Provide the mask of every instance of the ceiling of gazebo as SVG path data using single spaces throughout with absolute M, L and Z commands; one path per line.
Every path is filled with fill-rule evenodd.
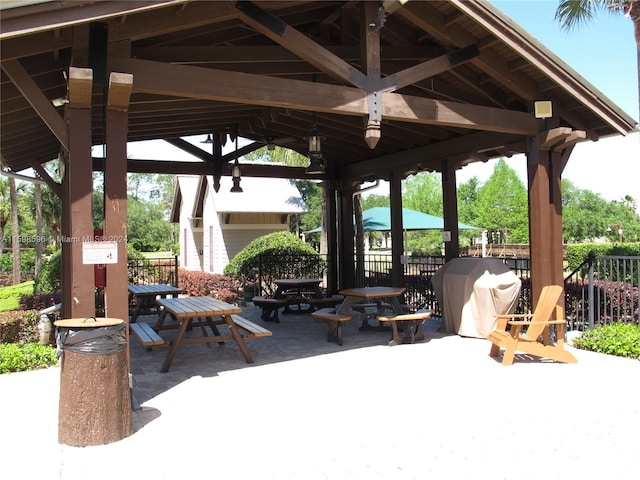
M 72 45 L 88 46 L 89 22 L 100 22 L 108 31 L 108 70 L 133 74 L 133 87 L 129 107 L 128 141 L 164 139 L 187 149 L 192 148 L 179 137 L 215 132 L 221 140 L 233 132 L 263 144 L 270 138 L 305 155 L 314 112 L 318 129 L 323 138 L 322 151 L 334 175 L 343 178 L 385 178 L 395 168 L 403 175 L 420 170 L 441 170 L 443 160 L 457 165 L 525 152 L 532 131 L 542 130 L 542 121 L 532 118 L 532 102 L 551 99 L 559 125 L 586 132 L 587 139 L 631 132 L 636 122 L 489 3 L 462 1 L 379 2 L 384 8 L 374 22 L 365 18 L 363 5 L 374 2 L 338 1 L 201 2 L 169 1 L 3 2 L 0 20 L 0 53 L 2 62 L 0 151 L 4 166 L 16 172 L 58 157 L 60 141 L 47 124 L 63 118 L 65 107 L 52 107 L 52 100 L 66 97 L 69 66 L 90 66 L 79 47 L 72 63 Z M 92 119 L 93 144 L 105 142 L 106 82 L 94 68 Z M 381 101 L 380 139 L 373 149 L 364 141 L 368 115 L 372 111 L 366 100 Z M 380 81 L 367 98 L 365 90 L 376 73 L 378 51 Z M 142 162 L 129 161 L 130 172 L 156 168 Z M 379 36 L 379 49 L 364 48 L 369 36 Z M 178 163 L 163 162 L 163 168 L 180 173 Z

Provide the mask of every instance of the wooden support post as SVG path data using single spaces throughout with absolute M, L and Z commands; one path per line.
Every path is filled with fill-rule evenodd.
M 442 167 L 443 209 L 444 223 L 444 228 L 443 235 L 447 235 L 449 239 L 444 239 L 445 253 L 445 261 L 447 262 L 459 256 L 459 240 L 458 217 L 456 177 L 455 169 L 451 163 L 444 160 Z
M 77 68 L 71 67 L 69 74 L 69 102 L 68 109 L 69 141 L 70 149 L 63 182 L 63 236 L 62 240 L 63 258 L 63 298 L 62 317 L 91 317 L 95 315 L 95 292 L 94 265 L 83 263 L 83 243 L 93 241 L 92 193 L 93 189 L 91 147 L 91 111 L 92 77 L 91 69 Z
M 327 293 L 332 294 L 337 293 L 341 287 L 342 282 L 339 276 L 338 261 L 340 253 L 338 249 L 337 218 L 337 199 L 336 182 L 333 180 L 326 180 L 322 182 L 323 187 L 324 213 L 323 220 L 324 230 L 321 241 L 321 253 L 326 254 L 327 264 Z
M 389 185 L 390 191 L 390 199 L 391 243 L 392 241 L 391 257 L 392 265 L 396 267 L 392 269 L 391 276 L 392 286 L 399 287 L 405 286 L 403 266 L 401 260 L 404 253 L 404 242 L 402 212 L 402 197 L 401 176 L 395 172 L 391 172 Z
M 358 185 L 353 182 L 348 182 L 342 185 L 339 194 L 339 216 L 340 214 L 339 224 L 341 227 L 339 234 L 340 270 L 340 274 L 342 281 L 340 288 L 353 288 L 356 284 L 354 264 L 354 248 L 353 205 L 353 201 L 352 197 Z
M 107 274 L 105 292 L 105 315 L 109 317 L 128 319 L 128 293 L 127 288 L 128 280 L 127 257 L 127 150 L 128 110 L 130 94 L 133 86 L 133 78 L 131 74 L 115 73 L 110 74 L 106 117 L 107 125 L 107 158 L 105 164 L 105 200 L 104 233 L 106 241 L 116 242 L 118 259 L 117 263 L 107 265 Z
M 552 153 L 550 149 L 554 142 L 548 139 L 553 130 L 542 133 L 532 139 L 529 153 L 527 157 L 529 201 L 529 215 L 531 274 L 532 304 L 536 304 L 543 287 L 550 284 L 563 285 L 563 252 L 562 229 L 561 179 L 562 159 L 561 155 Z M 564 135 L 559 135 L 558 140 L 564 139 Z

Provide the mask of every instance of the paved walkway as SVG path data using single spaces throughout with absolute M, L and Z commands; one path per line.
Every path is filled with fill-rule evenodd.
M 160 479 L 275 479 L 279 480 L 350 479 L 562 479 L 605 478 L 609 480 L 640 478 L 637 435 L 640 431 L 640 361 L 575 350 L 579 364 L 565 365 L 519 356 L 512 367 L 503 367 L 488 355 L 488 341 L 429 332 L 425 343 L 387 347 L 388 333 L 358 331 L 355 322 L 345 328 L 343 347 L 325 341 L 326 326 L 313 322 L 309 315 L 282 315 L 280 324 L 262 324 L 256 308 L 247 308 L 244 315 L 274 331 L 273 337 L 253 340 L 248 344 L 256 363 L 248 366 L 235 345 L 191 346 L 179 351 L 168 374 L 157 373 L 167 350 L 146 351 L 136 343 L 131 344 L 134 395 L 141 408 L 134 411 L 135 432 L 129 437 L 105 446 L 78 448 L 57 444 L 57 414 L 59 368 L 0 376 L 1 454 L 0 472 L 5 479 L 111 480 L 115 478 Z

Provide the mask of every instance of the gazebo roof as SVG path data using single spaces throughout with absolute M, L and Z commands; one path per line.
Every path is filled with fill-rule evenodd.
M 130 73 L 134 77 L 128 117 L 128 141 L 164 139 L 196 155 L 199 164 L 129 160 L 129 172 L 206 173 L 217 158 L 189 144 L 179 137 L 213 133 L 219 145 L 234 133 L 257 142 L 240 150 L 240 155 L 271 142 L 308 154 L 307 137 L 314 122 L 323 138 L 322 151 L 327 161 L 329 177 L 362 180 L 387 177 L 391 168 L 405 175 L 422 170 L 441 171 L 444 160 L 460 167 L 468 163 L 527 151 L 527 138 L 542 130 L 543 121 L 532 116 L 533 101 L 550 100 L 559 125 L 586 132 L 586 139 L 629 133 L 637 122 L 501 12 L 487 2 L 456 1 L 384 1 L 372 14 L 367 2 L 321 1 L 210 2 L 168 0 L 116 2 L 77 1 L 73 2 L 39 1 L 2 2 L 0 23 L 1 87 L 1 155 L 3 166 L 17 172 L 56 158 L 65 140 L 59 131 L 65 108 L 53 107 L 52 101 L 66 98 L 70 66 L 93 67 L 92 144 L 104 143 L 108 71 Z M 243 170 L 243 176 L 305 177 L 304 168 L 257 166 Z M 379 115 L 381 137 L 373 149 L 365 142 L 366 120 Z M 234 158 L 218 154 L 224 165 Z M 370 84 L 378 69 L 380 81 Z M 94 169 L 101 169 L 100 160 L 94 160 Z

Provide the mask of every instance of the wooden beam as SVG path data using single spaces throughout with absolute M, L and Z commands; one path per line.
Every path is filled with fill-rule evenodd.
M 553 152 L 562 152 L 568 148 L 572 147 L 576 144 L 586 140 L 586 131 L 575 130 L 559 144 L 553 147 Z
M 69 72 L 69 106 L 77 108 L 91 108 L 92 103 L 93 71 L 89 68 L 70 67 Z
M 395 79 L 394 83 L 396 90 L 437 75 L 447 71 L 474 58 L 479 54 L 479 50 L 477 46 L 473 45 L 442 56 L 438 57 L 408 68 L 392 75 Z
M 363 66 L 366 70 L 366 84 L 362 87 L 366 88 L 367 100 L 367 121 L 364 139 L 370 149 L 374 149 L 381 138 L 382 103 L 380 53 L 380 27 L 379 8 L 381 8 L 377 2 L 363 2 L 363 18 L 361 32 L 361 43 L 364 49 L 362 56 Z
M 132 173 L 145 173 L 191 175 L 212 175 L 212 162 L 161 161 L 145 159 L 129 159 L 127 162 L 127 172 Z M 255 163 L 251 164 L 245 164 L 241 163 L 242 173 L 243 177 L 279 178 L 300 179 L 320 179 L 325 177 L 318 175 L 305 174 L 305 167 L 291 167 L 278 165 L 262 164 Z M 92 160 L 93 171 L 104 171 L 105 167 L 105 160 L 102 158 L 94 157 Z M 228 162 L 222 173 L 225 176 L 231 176 L 231 166 Z
M 236 7 L 240 13 L 239 18 L 245 23 L 272 40 L 297 55 L 328 75 L 342 82 L 359 86 L 364 88 L 366 76 L 334 54 L 285 23 L 269 12 L 262 9 L 250 1 L 235 2 Z
M 109 79 L 107 108 L 120 111 L 128 111 L 129 108 L 130 96 L 133 86 L 133 77 L 131 74 L 123 73 L 111 72 Z
M 62 185 L 54 180 L 44 168 L 41 163 L 33 160 L 30 164 L 32 169 L 37 172 L 40 177 L 44 180 L 49 188 L 55 193 L 58 198 L 62 198 Z
M 278 45 L 252 45 L 248 46 L 175 46 L 132 47 L 132 56 L 141 59 L 182 64 L 206 64 L 210 65 L 217 64 L 262 63 L 269 64 L 274 62 L 289 63 L 308 63 L 304 59 L 283 47 Z M 435 46 L 394 46 L 386 45 L 381 53 L 384 61 L 421 61 L 426 58 L 432 58 L 442 53 L 442 48 Z M 361 47 L 356 45 L 328 45 L 322 47 L 345 61 L 361 62 Z
M 359 178 L 388 172 L 391 165 L 393 169 L 414 168 L 423 168 L 423 165 L 434 165 L 435 161 L 461 155 L 472 155 L 475 151 L 489 150 L 517 142 L 521 139 L 512 135 L 490 132 L 474 132 L 465 137 L 447 140 L 389 155 L 385 155 L 369 160 L 348 165 L 341 168 L 337 174 L 338 178 Z M 436 166 L 433 170 L 440 168 Z
M 542 150 L 548 150 L 552 148 L 556 145 L 561 142 L 566 138 L 570 136 L 572 129 L 569 127 L 559 127 L 548 130 L 542 132 L 538 134 L 538 141 L 537 139 L 538 147 Z
M 29 75 L 24 69 L 18 60 L 8 60 L 2 62 L 2 70 L 4 71 L 34 110 L 40 117 L 60 143 L 65 150 L 69 151 L 69 144 L 68 131 L 66 123 L 40 89 Z
M 174 96 L 287 108 L 363 117 L 368 113 L 364 91 L 357 88 L 278 78 L 181 65 L 171 65 L 150 61 L 120 58 L 112 58 L 110 62 L 114 70 L 131 72 L 135 77 L 134 91 Z M 495 108 L 442 101 L 393 93 L 383 93 L 383 118 L 400 121 L 529 135 L 534 135 L 539 131 L 538 122 L 531 113 L 505 110 Z

